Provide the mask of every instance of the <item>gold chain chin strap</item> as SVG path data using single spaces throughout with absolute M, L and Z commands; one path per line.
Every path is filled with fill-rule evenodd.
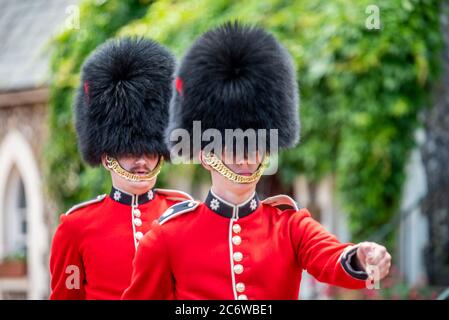
M 211 167 L 216 171 L 229 180 L 236 183 L 244 184 L 251 183 L 258 180 L 262 175 L 269 162 L 269 156 L 265 156 L 261 164 L 257 170 L 250 176 L 246 176 L 240 175 L 234 172 L 225 165 L 216 155 L 212 153 L 206 154 L 204 159 L 205 163 Z
M 162 165 L 164 161 L 164 157 L 160 156 L 158 163 L 154 169 L 149 173 L 143 176 L 141 175 L 134 174 L 128 171 L 121 167 L 121 166 L 115 158 L 107 156 L 106 161 L 107 167 L 116 173 L 116 174 L 125 179 L 134 182 L 143 181 L 147 181 L 151 180 L 156 177 L 159 173 L 161 169 Z

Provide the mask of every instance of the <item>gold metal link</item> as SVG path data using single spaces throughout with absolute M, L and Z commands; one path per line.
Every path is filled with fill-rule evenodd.
M 106 161 L 107 167 L 121 177 L 125 179 L 133 182 L 144 181 L 148 181 L 153 179 L 159 174 L 164 161 L 163 156 L 160 156 L 158 163 L 154 169 L 149 173 L 145 175 L 140 175 L 134 174 L 128 171 L 121 167 L 121 166 L 115 158 L 107 156 Z
M 269 156 L 265 156 L 261 164 L 257 170 L 250 176 L 246 176 L 240 175 L 234 172 L 225 165 L 217 156 L 212 153 L 206 154 L 204 159 L 206 164 L 213 168 L 213 169 L 232 182 L 244 184 L 251 183 L 258 180 L 262 175 L 269 163 Z

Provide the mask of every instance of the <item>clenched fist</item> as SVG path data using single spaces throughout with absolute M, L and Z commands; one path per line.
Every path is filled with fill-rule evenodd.
M 391 255 L 387 251 L 385 247 L 376 243 L 372 242 L 363 242 L 359 244 L 357 251 L 357 258 L 360 265 L 368 274 L 371 279 L 377 276 L 380 278 L 376 280 L 381 280 L 387 276 L 389 272 L 391 264 Z

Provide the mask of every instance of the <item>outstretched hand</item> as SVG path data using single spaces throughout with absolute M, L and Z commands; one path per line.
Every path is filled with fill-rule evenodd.
M 385 247 L 376 243 L 372 242 L 361 242 L 357 250 L 357 255 L 358 261 L 361 266 L 367 272 L 369 277 L 373 279 L 376 275 L 380 278 L 378 280 L 385 278 L 388 274 L 390 269 L 391 263 L 391 256 Z

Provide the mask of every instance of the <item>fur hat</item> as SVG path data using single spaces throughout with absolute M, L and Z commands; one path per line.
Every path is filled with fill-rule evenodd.
M 171 135 L 173 130 L 180 128 L 188 131 L 191 139 L 202 139 L 198 137 L 193 137 L 193 121 L 201 121 L 201 133 L 212 128 L 219 130 L 223 138 L 224 143 L 225 129 L 278 129 L 278 147 L 281 149 L 295 146 L 299 140 L 299 93 L 293 61 L 286 49 L 269 33 L 259 27 L 245 26 L 236 22 L 225 24 L 209 31 L 199 37 L 185 55 L 177 71 L 176 88 L 170 106 L 170 122 L 166 134 L 166 141 L 172 147 L 178 143 Z M 202 141 L 201 148 L 210 143 Z M 266 147 L 270 148 L 268 136 Z M 190 146 L 195 145 L 190 140 Z M 194 150 L 189 157 L 193 157 Z
M 80 151 L 85 161 L 90 165 L 95 166 L 101 163 L 101 156 L 105 154 L 115 157 L 122 155 L 159 154 L 168 158 L 169 153 L 164 142 L 164 131 L 168 124 L 169 114 L 169 105 L 172 93 L 172 86 L 175 60 L 172 54 L 166 48 L 154 41 L 141 38 L 122 38 L 110 40 L 98 47 L 87 59 L 82 67 L 81 82 L 74 105 L 75 123 Z

